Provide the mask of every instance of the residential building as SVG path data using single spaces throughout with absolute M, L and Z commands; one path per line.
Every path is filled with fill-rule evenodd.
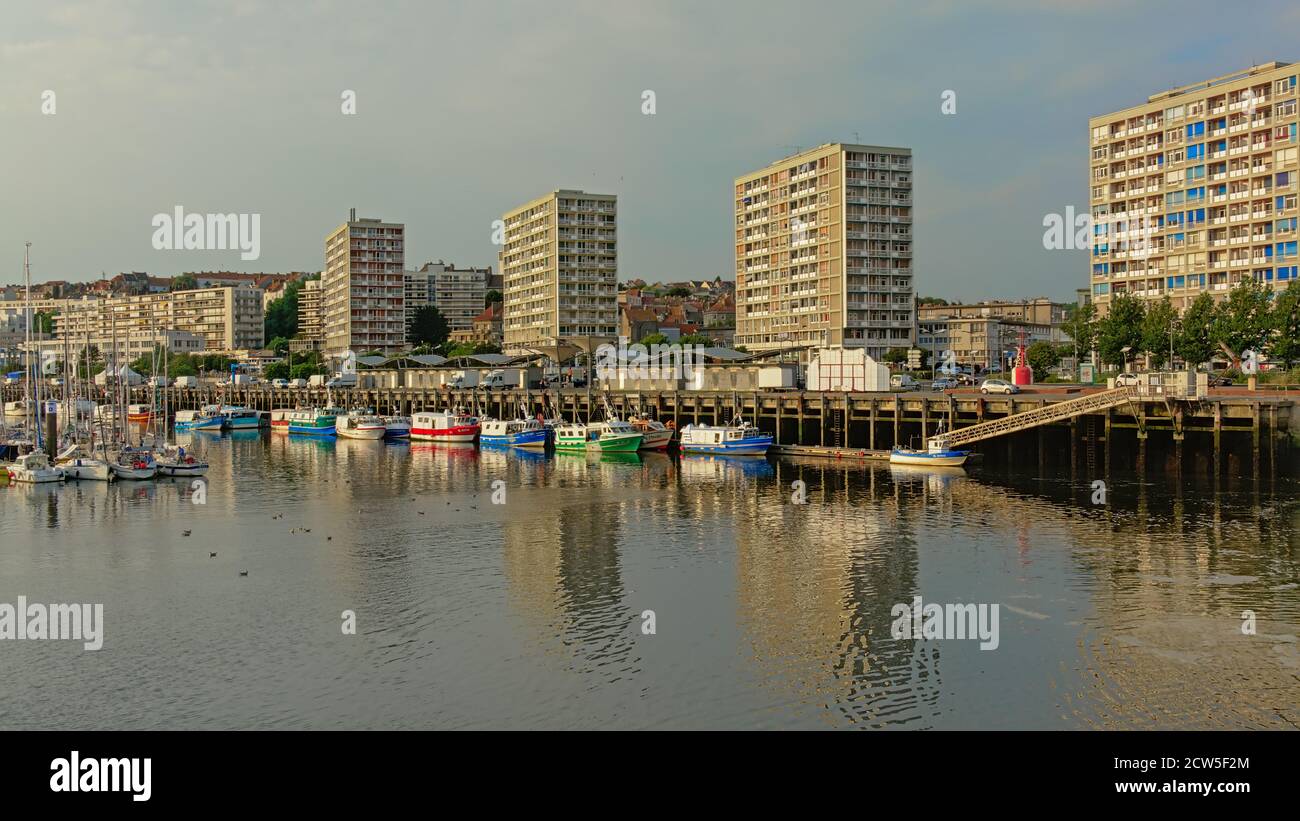
M 339 356 L 350 350 L 358 355 L 374 350 L 393 354 L 406 348 L 404 256 L 404 225 L 371 218 L 357 219 L 354 208 L 348 220 L 330 233 L 325 242 L 325 266 L 321 282 L 321 313 L 324 338 L 323 348 L 328 355 Z
M 1284 288 L 1297 277 L 1297 65 L 1273 62 L 1149 96 L 1146 103 L 1089 119 L 1091 238 L 1091 293 L 1103 316 L 1113 295 L 1128 294 L 1149 300 L 1169 296 L 1176 309 L 1184 309 L 1202 292 L 1221 298 L 1240 280 L 1251 278 L 1273 288 Z
M 76 341 L 89 336 L 93 338 L 127 337 L 133 332 L 148 334 L 169 330 L 186 332 L 203 340 L 205 351 L 220 351 L 261 348 L 264 343 L 264 316 L 261 291 L 255 287 L 225 287 L 102 297 L 89 296 L 66 302 L 54 319 L 55 338 Z
M 295 338 L 290 341 L 290 351 L 297 352 L 318 350 L 323 346 L 324 340 L 321 306 L 321 279 L 310 279 L 305 281 L 298 295 L 298 332 Z
M 995 368 L 1008 351 L 1013 351 L 1022 338 L 1027 346 L 1041 340 L 1062 346 L 1071 340 L 1062 329 L 1067 306 L 1044 297 L 1016 301 L 995 300 L 965 304 L 928 304 L 918 306 L 918 347 L 930 354 L 932 363 L 945 363 L 945 352 L 951 351 L 956 365 Z
M 502 343 L 502 320 L 503 314 L 502 303 L 498 302 L 491 303 L 475 317 L 469 329 L 452 332 L 450 339 L 457 343 L 469 343 L 479 345 L 490 345 L 500 347 Z
M 912 160 L 911 149 L 832 143 L 790 156 L 735 179 L 736 343 L 756 352 L 800 346 L 815 347 L 839 346 L 863 348 L 878 360 L 891 348 L 911 346 L 914 329 L 912 247 Z
M 504 352 L 521 353 L 532 347 L 574 337 L 614 337 L 617 333 L 617 196 L 559 189 L 504 214 L 505 231 L 504 243 L 499 257 L 504 286 Z
M 474 320 L 484 311 L 486 294 L 493 280 L 492 268 L 457 268 L 454 263 L 439 262 L 426 263 L 417 271 L 405 271 L 406 322 L 408 329 L 416 310 L 427 305 L 434 305 L 446 320 L 450 331 L 471 331 Z

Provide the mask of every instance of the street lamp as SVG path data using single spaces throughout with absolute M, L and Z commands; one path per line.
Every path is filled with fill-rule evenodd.
M 1125 346 L 1120 349 L 1124 357 L 1122 372 L 1127 373 L 1128 361 L 1128 354 L 1132 351 L 1132 346 Z

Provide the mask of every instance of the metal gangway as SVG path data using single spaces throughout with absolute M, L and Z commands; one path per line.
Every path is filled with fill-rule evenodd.
M 1087 395 L 1079 398 L 1044 406 L 1036 409 L 977 424 L 936 435 L 930 438 L 930 446 L 946 449 L 1069 419 L 1077 416 L 1111 408 L 1131 400 L 1133 392 L 1130 388 L 1121 387 Z

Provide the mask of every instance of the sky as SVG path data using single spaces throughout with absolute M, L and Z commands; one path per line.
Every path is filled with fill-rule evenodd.
M 671 280 L 733 277 L 733 179 L 801 149 L 836 141 L 911 147 L 914 155 L 915 273 L 917 293 L 961 300 L 1047 296 L 1066 301 L 1089 282 L 1087 251 L 1043 249 L 1044 216 L 1087 211 L 1087 118 L 1144 102 L 1148 95 L 1267 62 L 1299 60 L 1300 7 L 1293 3 L 1091 2 L 1084 0 L 733 1 L 373 2 L 9 2 L 0 31 L 0 284 L 21 283 L 24 242 L 31 242 L 33 280 L 84 281 L 135 269 L 162 276 L 197 270 L 275 271 L 320 270 L 324 239 L 350 212 L 407 224 L 407 268 L 438 258 L 466 266 L 497 265 L 491 223 L 514 206 L 561 187 L 619 195 L 619 279 Z M 259 214 L 260 257 L 246 261 L 238 250 L 156 250 L 155 214 Z M 643 114 L 644 91 L 654 91 L 654 114 Z M 355 94 L 355 114 L 343 113 L 347 91 Z M 943 112 L 946 91 L 956 111 Z

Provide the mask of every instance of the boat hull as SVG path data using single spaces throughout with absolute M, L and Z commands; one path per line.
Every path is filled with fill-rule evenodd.
M 65 473 L 59 468 L 32 470 L 10 467 L 8 473 L 10 480 L 14 482 L 36 484 L 44 483 L 61 482 L 66 479 Z
M 674 431 L 667 429 L 661 430 L 642 430 L 643 439 L 640 448 L 642 450 L 665 450 L 669 447 Z
M 642 439 L 642 435 L 638 433 L 628 435 L 620 434 L 612 436 L 602 436 L 599 440 L 593 441 L 569 437 L 558 439 L 556 445 L 557 450 L 588 450 L 612 453 L 619 453 L 634 452 L 639 449 Z
M 547 430 L 535 430 L 531 431 L 522 431 L 506 436 L 506 444 L 512 447 L 530 449 L 545 449 L 551 438 L 551 432 Z
M 97 459 L 82 459 L 78 458 L 59 463 L 58 467 L 62 469 L 67 479 L 78 480 L 105 481 L 111 481 L 113 474 L 108 463 Z
M 114 475 L 117 479 L 132 481 L 140 481 L 153 479 L 157 474 L 158 470 L 156 466 L 141 468 L 128 467 L 121 465 L 113 464 L 111 468 Z
M 410 425 L 402 423 L 387 423 L 385 427 L 384 439 L 406 439 L 410 438 Z
M 240 417 L 233 419 L 227 419 L 222 427 L 228 430 L 241 430 L 256 429 L 261 426 L 259 417 Z
M 387 430 L 382 426 L 377 427 L 347 428 L 340 428 L 336 427 L 336 434 L 338 437 L 351 439 L 375 441 L 384 438 Z
M 158 474 L 171 477 L 193 477 L 205 475 L 209 469 L 209 465 L 205 463 L 200 462 L 192 464 L 185 464 L 160 462 L 157 467 Z
M 323 436 L 336 436 L 336 429 L 334 425 L 325 426 L 321 425 L 311 425 L 295 424 L 291 422 L 288 426 L 288 433 L 293 434 Z
M 224 424 L 224 420 L 220 418 L 209 418 L 211 419 L 196 420 L 192 422 L 175 422 L 174 429 L 179 432 L 204 430 L 217 431 L 221 430 Z
M 947 451 L 938 453 L 920 452 L 894 451 L 890 453 L 889 464 L 920 466 L 943 467 L 960 467 L 969 459 L 970 453 Z
M 680 440 L 679 449 L 684 453 L 698 453 L 764 456 L 773 443 L 773 437 L 769 435 L 764 436 L 751 437 L 713 444 L 698 444 Z
M 472 443 L 478 438 L 479 429 L 477 425 L 463 425 L 441 429 L 421 428 L 413 426 L 410 430 L 410 436 L 411 440 L 456 443 Z

